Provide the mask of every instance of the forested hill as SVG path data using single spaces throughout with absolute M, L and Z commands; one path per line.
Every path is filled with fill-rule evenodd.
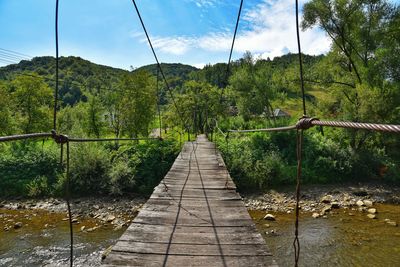
M 70 56 L 68 57 L 60 57 L 59 63 L 60 75 L 61 78 L 67 77 L 73 79 L 78 82 L 82 82 L 91 76 L 97 76 L 107 78 L 118 76 L 128 72 L 128 71 L 107 66 L 96 64 L 79 57 Z M 41 57 L 36 57 L 29 61 L 27 60 L 23 60 L 18 64 L 14 64 L 3 67 L 0 68 L 0 78 L 6 78 L 10 75 L 23 72 L 35 72 L 36 74 L 50 78 L 55 76 L 55 58 L 50 56 L 45 56 Z
M 180 77 L 184 79 L 188 79 L 191 72 L 198 70 L 197 68 L 192 66 L 178 63 L 161 63 L 161 67 L 164 73 L 167 77 Z M 157 64 L 151 64 L 149 65 L 143 66 L 136 69 L 135 70 L 135 71 L 140 70 L 144 70 L 149 72 L 156 77 L 158 68 Z
M 106 90 L 113 90 L 123 75 L 143 70 L 148 72 L 155 77 L 157 74 L 157 65 L 153 64 L 141 67 L 130 71 L 97 64 L 78 57 L 71 56 L 67 57 L 60 57 L 59 65 L 60 91 L 60 96 L 64 105 L 72 105 L 83 99 L 87 93 L 96 94 Z M 41 76 L 44 80 L 51 88 L 55 88 L 55 58 L 50 56 L 36 57 L 29 61 L 25 59 L 18 64 L 14 64 L 3 67 L 0 67 L 0 80 L 12 80 L 17 76 Z M 172 87 L 179 86 L 185 81 L 189 79 L 189 74 L 199 69 L 192 66 L 177 63 L 167 64 L 162 63 L 162 67 L 164 72 Z

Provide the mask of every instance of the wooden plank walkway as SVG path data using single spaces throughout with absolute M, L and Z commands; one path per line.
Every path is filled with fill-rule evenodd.
M 103 266 L 252 266 L 277 266 L 268 250 L 264 241 L 251 219 L 224 164 L 222 157 L 215 148 L 215 144 L 207 140 L 205 136 L 200 135 L 195 142 L 187 142 L 168 173 L 158 186 L 132 223 L 116 244 L 103 262 Z

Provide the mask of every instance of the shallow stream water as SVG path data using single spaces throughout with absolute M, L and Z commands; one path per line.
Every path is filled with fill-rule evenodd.
M 300 241 L 301 245 L 300 266 L 400 266 L 400 227 L 388 225 L 384 219 L 400 222 L 400 205 L 375 205 L 378 211 L 377 219 L 369 219 L 364 213 L 347 209 L 337 209 L 326 218 L 313 219 L 309 213 L 301 214 L 300 223 Z M 0 266 L 68 266 L 69 248 L 69 229 L 65 214 L 36 210 L 14 210 L 0 209 Z M 113 230 L 114 226 L 110 224 L 104 225 L 95 219 L 85 220 L 80 219 L 78 224 L 74 224 L 74 250 L 75 254 L 74 266 L 98 266 L 101 261 L 102 252 L 116 241 L 126 228 L 122 228 L 117 231 Z M 249 211 L 267 243 L 277 262 L 281 266 L 293 266 L 294 258 L 292 242 L 294 237 L 294 214 L 274 213 L 276 221 L 267 221 L 263 219 L 265 211 Z M 86 229 L 98 226 L 102 226 L 91 233 L 79 231 L 83 225 Z M 13 226 L 18 222 L 22 222 L 22 227 L 16 230 Z M 11 227 L 7 232 L 3 229 L 7 226 Z
M 400 205 L 377 204 L 377 219 L 371 219 L 367 217 L 367 213 L 343 209 L 336 210 L 325 218 L 313 219 L 310 213 L 301 214 L 300 221 L 299 236 L 301 248 L 299 266 L 351 266 L 396 267 L 400 266 L 400 227 L 392 226 L 385 222 L 385 218 L 400 223 Z M 276 221 L 267 221 L 263 219 L 265 212 L 259 211 L 250 211 L 251 216 L 265 239 L 279 266 L 294 266 L 294 252 L 293 248 L 294 230 L 294 214 L 275 213 Z
M 61 213 L 53 213 L 41 210 L 12 210 L 0 209 L 0 266 L 69 266 L 69 255 L 70 251 L 69 242 L 69 223 L 66 219 L 66 215 Z M 74 266 L 96 266 L 100 265 L 102 252 L 116 241 L 124 231 L 126 227 L 120 229 L 115 231 L 112 224 L 103 225 L 98 221 L 94 219 L 79 219 L 79 223 L 73 224 L 74 232 Z M 100 226 L 101 227 L 91 232 L 81 232 L 82 225 L 87 229 Z M 14 224 L 21 221 L 22 227 L 18 229 L 14 229 Z M 3 230 L 7 226 L 11 228 L 7 231 Z

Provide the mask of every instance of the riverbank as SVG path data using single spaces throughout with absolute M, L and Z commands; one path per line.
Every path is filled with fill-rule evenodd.
M 379 211 L 375 206 L 378 204 L 400 204 L 400 187 L 393 186 L 382 184 L 365 183 L 361 184 L 325 185 L 308 185 L 301 188 L 300 212 L 310 214 L 313 218 L 325 217 L 335 210 L 342 209 L 347 210 L 350 216 L 355 212 L 362 212 L 372 219 L 376 218 Z M 262 194 L 252 194 L 244 195 L 244 200 L 246 207 L 250 210 L 264 211 L 267 213 L 285 213 L 289 214 L 294 212 L 296 203 L 295 198 L 295 191 L 293 187 L 287 187 L 279 189 L 270 190 Z
M 360 184 L 313 185 L 302 186 L 301 191 L 300 212 L 313 214 L 314 217 L 328 215 L 330 211 L 337 209 L 344 209 L 349 210 L 349 213 L 358 211 L 367 213 L 376 203 L 385 204 L 400 204 L 400 187 L 374 183 L 364 183 Z M 78 198 L 71 200 L 71 207 L 73 216 L 73 222 L 79 224 L 79 219 L 93 218 L 104 224 L 111 224 L 119 228 L 119 227 L 128 225 L 138 212 L 147 199 L 142 196 L 132 196 L 128 197 L 96 197 Z M 248 210 L 256 210 L 274 213 L 275 212 L 291 214 L 295 210 L 295 192 L 294 187 L 283 187 L 285 188 L 272 189 L 264 193 L 243 194 L 243 199 Z M 67 208 L 65 200 L 58 198 L 48 198 L 44 199 L 14 199 L 0 200 L 0 208 L 11 210 L 43 210 L 56 213 L 65 213 L 66 215 L 62 220 L 67 220 Z
M 79 198 L 71 200 L 72 222 L 76 225 L 80 225 L 82 220 L 92 219 L 96 220 L 97 225 L 93 227 L 81 227 L 80 231 L 90 232 L 94 231 L 102 226 L 111 225 L 115 231 L 129 225 L 138 212 L 140 208 L 147 200 L 140 196 L 130 197 L 124 197 L 119 198 L 101 197 L 97 197 Z M 66 215 L 59 218 L 63 221 L 68 220 L 67 205 L 65 200 L 56 198 L 48 198 L 44 199 L 12 199 L 0 201 L 0 209 L 20 211 L 33 211 L 25 213 L 28 220 L 35 216 L 38 211 L 46 211 L 52 213 L 58 213 Z M 10 218 L 2 223 L 3 229 L 5 231 L 24 227 L 24 224 L 16 219 Z M 42 226 L 46 226 L 45 220 Z

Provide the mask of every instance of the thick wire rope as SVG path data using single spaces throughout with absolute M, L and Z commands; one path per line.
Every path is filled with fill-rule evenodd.
M 72 267 L 73 265 L 73 232 L 72 219 L 72 215 L 70 201 L 71 197 L 70 192 L 70 144 L 68 140 L 66 143 L 66 198 L 68 213 L 69 222 L 70 238 L 70 266 Z
M 306 111 L 305 96 L 304 84 L 303 69 L 302 57 L 301 46 L 300 38 L 299 19 L 299 13 L 298 0 L 296 0 L 295 8 L 296 10 L 296 25 L 297 41 L 298 51 L 299 63 L 299 67 L 301 86 L 302 99 L 303 111 L 303 116 L 305 116 L 307 115 Z
M 56 130 L 57 113 L 58 103 L 58 92 L 59 80 L 58 82 L 59 76 L 59 52 L 58 33 L 58 22 L 59 0 L 56 0 L 55 19 L 55 36 L 56 56 L 56 70 L 55 68 L 56 74 L 56 79 L 54 99 L 54 103 L 53 120 L 53 130 L 57 131 Z
M 239 10 L 237 16 L 237 18 L 235 28 L 233 37 L 230 51 L 229 56 L 226 73 L 227 78 L 229 77 L 230 67 L 231 60 L 233 52 L 235 42 L 238 28 L 241 14 L 243 4 L 243 0 L 241 0 Z
M 300 185 L 302 169 L 302 150 L 303 134 L 303 130 L 301 129 L 296 131 L 296 145 L 297 167 L 296 188 L 296 204 L 295 213 L 296 217 L 295 222 L 295 237 L 293 243 L 295 259 L 295 263 L 294 266 L 297 267 L 298 265 L 299 258 L 300 254 L 300 244 L 298 235 L 299 223 L 299 213 L 300 205 L 299 207 L 300 197 Z
M 136 4 L 135 0 L 132 0 L 135 9 L 143 29 L 146 36 L 147 40 L 157 64 L 159 70 L 166 85 L 166 87 L 171 97 L 173 104 L 174 105 L 183 124 L 187 129 L 186 123 L 183 118 L 183 114 L 179 108 L 176 102 L 172 91 L 167 80 L 157 56 L 146 28 L 144 22 L 142 18 L 139 10 Z
M 156 85 L 157 95 L 157 107 L 159 123 L 159 138 L 162 138 L 162 129 L 161 112 L 160 106 L 161 102 L 161 98 L 159 86 L 159 69 L 157 69 Z
M 54 106 L 53 115 L 53 135 L 56 136 L 57 122 L 58 95 L 59 79 L 59 48 L 58 31 L 59 9 L 59 0 L 56 0 L 55 17 L 55 35 L 56 57 L 56 66 L 55 70 L 56 74 L 55 81 Z M 67 136 L 66 138 L 66 186 L 66 198 L 68 213 L 69 222 L 70 238 L 70 266 L 73 267 L 73 234 L 72 219 L 72 215 L 70 201 L 70 159 L 70 146 L 69 141 Z M 61 145 L 62 148 L 62 142 Z
M 227 65 L 226 74 L 226 78 L 227 84 L 228 82 L 230 71 L 231 60 L 233 52 L 235 42 L 238 28 L 240 20 L 243 3 L 243 0 L 241 0 L 240 5 L 237 16 L 235 28 L 231 46 L 230 50 L 229 57 Z M 224 88 L 223 86 L 220 97 L 220 101 L 222 101 L 222 99 L 224 92 Z M 227 85 L 226 83 L 225 87 Z
M 299 259 L 300 253 L 300 244 L 298 236 L 299 224 L 299 216 L 300 186 L 302 166 L 302 157 L 301 159 L 302 152 L 303 130 L 302 128 L 299 134 L 299 130 L 297 130 L 296 140 L 297 152 L 297 177 L 296 182 L 297 180 L 296 191 L 296 209 L 295 214 L 296 212 L 295 227 L 295 237 L 293 242 L 295 257 L 295 261 L 294 266 L 297 267 Z M 306 110 L 304 85 L 303 68 L 302 58 L 300 37 L 299 20 L 299 7 L 298 0 L 295 1 L 296 23 L 296 30 L 298 51 L 299 63 L 299 70 L 301 85 L 302 100 L 303 112 L 303 117 L 307 116 Z

